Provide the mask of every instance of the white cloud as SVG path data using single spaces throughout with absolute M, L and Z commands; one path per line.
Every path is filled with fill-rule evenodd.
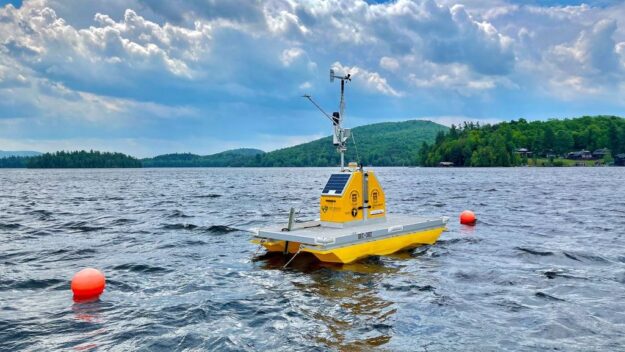
M 355 85 L 364 86 L 368 91 L 378 92 L 390 96 L 399 97 L 403 95 L 403 93 L 395 89 L 388 83 L 386 79 L 376 72 L 366 70 L 357 66 L 344 66 L 339 62 L 335 62 L 331 67 L 339 74 L 350 74 L 354 77 L 352 79 Z
M 501 78 L 495 77 L 480 77 L 475 75 L 464 65 L 453 64 L 443 67 L 429 63 L 427 64 L 428 70 L 424 70 L 424 77 L 420 77 L 413 73 L 408 76 L 409 81 L 417 87 L 422 88 L 441 88 L 454 90 L 464 95 L 470 95 L 475 92 L 493 89 L 497 87 L 497 81 L 501 81 Z
M 578 95 L 597 96 L 618 88 L 618 82 L 625 78 L 625 67 L 621 61 L 619 50 L 620 46 L 615 41 L 614 36 L 617 28 L 615 20 L 603 20 L 599 21 L 587 30 L 583 30 L 572 43 L 564 43 L 554 46 L 544 54 L 542 65 L 535 66 L 537 71 L 542 71 L 548 79 L 552 94 L 563 99 L 577 99 Z
M 20 9 L 15 9 L 10 6 L 0 9 L 0 16 L 8 20 L 0 22 L 0 32 L 5 39 L 3 45 L 5 54 L 14 58 L 45 75 L 68 77 L 78 80 L 109 80 L 114 78 L 122 80 L 125 72 L 134 70 L 168 73 L 175 77 L 186 78 L 193 78 L 195 74 L 192 66 L 208 54 L 210 45 L 210 26 L 201 22 L 196 22 L 194 28 L 185 28 L 167 24 L 161 25 L 148 21 L 131 9 L 125 11 L 123 19 L 117 22 L 105 14 L 96 14 L 94 20 L 97 25 L 82 29 L 72 27 L 44 2 L 25 2 Z M 120 76 L 110 77 L 117 72 Z
M 384 56 L 380 60 L 380 66 L 385 69 L 389 71 L 397 71 L 400 66 L 399 61 L 393 58 Z
M 0 10 L 0 134 L 27 135 L 27 118 L 41 131 L 106 126 L 116 133 L 155 121 L 180 119 L 180 124 L 163 126 L 174 131 L 190 121 L 228 121 L 233 114 L 222 106 L 262 106 L 268 109 L 291 109 L 290 100 L 299 88 L 321 97 L 329 66 L 353 74 L 353 100 L 369 104 L 372 98 L 383 102 L 391 97 L 394 103 L 378 105 L 408 109 L 383 112 L 388 115 L 472 115 L 455 109 L 489 111 L 491 105 L 500 104 L 499 111 L 509 97 L 530 94 L 539 102 L 554 98 L 554 105 L 571 100 L 625 105 L 625 3 L 566 6 L 521 5 L 509 0 L 471 0 L 460 5 L 454 0 L 402 0 L 373 4 L 360 0 L 212 0 L 208 2 L 175 0 L 25 0 L 19 9 L 9 4 Z M 424 104 L 409 104 L 418 98 Z
M 289 48 L 291 49 L 286 49 L 282 51 L 282 53 L 280 57 L 280 60 L 284 66 L 290 66 L 297 58 L 301 57 L 304 53 L 304 51 L 300 48 Z

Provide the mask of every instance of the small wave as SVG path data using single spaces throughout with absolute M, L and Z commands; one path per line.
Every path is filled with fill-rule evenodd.
M 214 225 L 207 228 L 207 231 L 216 234 L 225 234 L 237 231 L 239 231 L 238 229 L 223 225 Z
M 22 225 L 18 223 L 0 223 L 0 229 L 5 230 L 9 230 L 18 229 L 22 227 Z
M 70 261 L 94 257 L 92 255 L 98 252 L 94 249 L 90 248 L 84 248 L 75 250 L 67 249 L 61 249 L 53 251 L 48 251 L 42 252 L 42 258 L 38 259 L 44 262 Z
M 535 293 L 535 296 L 541 298 L 548 300 L 555 301 L 564 301 L 566 300 L 550 295 L 540 291 Z
M 549 279 L 561 278 L 576 279 L 586 279 L 588 278 L 576 276 L 568 274 L 563 271 L 559 270 L 549 270 L 544 272 L 543 271 L 543 275 Z
M 530 307 L 521 304 L 513 301 L 507 300 L 505 300 L 496 304 L 500 306 L 506 308 L 511 311 L 514 312 L 520 312 L 518 311 L 529 309 Z
M 599 263 L 607 263 L 610 261 L 602 257 L 586 253 L 578 252 L 574 252 L 576 253 L 571 252 L 563 251 L 563 254 L 568 258 L 577 261 L 587 261 Z
M 177 210 L 173 210 L 170 214 L 167 215 L 168 218 L 189 218 L 194 217 L 184 214 L 181 210 L 175 209 Z
M 15 280 L 0 280 L 0 291 L 9 290 L 30 290 L 43 289 L 52 287 L 57 288 L 63 285 L 69 283 L 65 280 L 55 279 L 30 279 L 21 281 Z
M 106 200 L 117 201 L 123 201 L 124 199 L 124 198 L 116 196 L 111 196 L 113 197 L 107 197 L 103 198 Z
M 193 224 L 179 223 L 175 223 L 177 224 L 166 224 L 161 227 L 162 229 L 171 230 L 192 230 L 198 228 L 198 226 Z
M 73 251 L 74 254 L 81 255 L 93 254 L 97 253 L 97 250 L 90 248 L 82 248 L 84 249 L 80 249 Z
M 195 198 L 215 198 L 222 197 L 222 195 L 218 194 L 208 194 L 204 195 L 198 195 L 192 196 Z
M 31 215 L 38 215 L 41 220 L 52 218 L 53 212 L 47 210 L 41 209 L 37 210 L 34 210 L 28 213 Z
M 549 256 L 554 255 L 554 253 L 550 251 L 543 251 L 532 249 L 527 248 L 523 247 L 515 247 L 515 249 L 520 250 L 520 251 L 534 255 L 541 256 Z
M 461 271 L 459 271 L 455 273 L 454 276 L 462 280 L 471 281 L 469 280 L 474 280 L 479 276 L 475 273 L 472 273 Z
M 30 231 L 27 231 L 28 234 L 35 237 L 40 237 L 52 235 L 52 232 L 44 230 L 34 229 Z
M 424 245 L 414 249 L 410 254 L 413 257 L 418 257 L 427 254 L 430 248 L 430 246 L 428 245 Z
M 136 291 L 136 288 L 126 283 L 112 279 L 107 279 L 106 281 L 107 289 L 111 289 L 118 290 L 125 292 L 132 292 Z
M 106 229 L 105 227 L 97 226 L 89 226 L 88 227 L 87 222 L 81 221 L 77 221 L 79 222 L 69 222 L 62 225 L 64 229 L 74 230 L 80 232 L 89 232 L 102 230 Z
M 99 199 L 96 197 L 86 197 L 78 196 L 80 197 L 75 197 L 71 199 L 71 200 L 75 202 L 86 201 L 96 201 Z
M 177 204 L 177 202 L 172 200 L 161 200 L 163 201 L 159 201 L 153 204 L 153 206 L 158 206 L 170 204 Z
M 208 244 L 204 241 L 198 240 L 188 240 L 183 242 L 182 241 L 182 245 L 189 246 L 200 246 Z
M 113 267 L 114 270 L 127 271 L 145 273 L 158 273 L 171 272 L 171 270 L 163 267 L 146 265 L 147 264 L 134 264 L 128 263 Z
M 172 243 L 168 243 L 166 244 L 160 245 L 157 247 L 155 248 L 160 249 L 167 249 L 174 248 L 178 247 L 174 244 Z
M 430 292 L 434 292 L 436 288 L 430 285 L 419 285 L 415 284 L 399 285 L 388 284 L 384 284 L 381 286 L 390 291 L 395 291 L 408 292 L 413 291 Z
M 240 345 L 227 336 L 221 336 L 217 337 L 214 337 L 207 340 L 206 350 L 212 350 L 216 351 L 223 350 L 240 350 Z
M 123 225 L 127 224 L 136 223 L 137 221 L 137 220 L 125 218 L 119 218 L 121 219 L 117 219 L 111 222 L 112 225 Z
M 446 240 L 441 240 L 437 241 L 438 246 L 439 245 L 449 245 L 459 243 L 477 243 L 481 242 L 481 239 L 476 237 L 472 237 L 466 236 L 468 237 L 462 237 L 454 238 Z

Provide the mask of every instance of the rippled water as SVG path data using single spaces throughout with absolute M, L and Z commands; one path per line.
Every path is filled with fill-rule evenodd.
M 376 169 L 385 188 L 390 212 L 451 216 L 450 228 L 436 245 L 386 257 L 376 257 L 345 266 L 323 264 L 303 255 L 283 271 L 284 257 L 265 255 L 249 242 L 249 229 L 285 220 L 291 205 L 299 209 L 302 220 L 315 218 L 320 190 L 332 169 L 149 169 L 127 170 L 0 170 L 0 350 L 102 349 L 107 350 L 360 350 L 435 351 L 458 350 L 621 350 L 625 349 L 625 168 L 571 168 L 445 169 L 398 168 Z M 107 289 L 98 302 L 74 305 L 68 283 L 74 272 L 89 265 L 100 269 L 107 275 Z M 474 228 L 457 225 L 457 214 L 466 208 L 475 210 L 481 222 Z

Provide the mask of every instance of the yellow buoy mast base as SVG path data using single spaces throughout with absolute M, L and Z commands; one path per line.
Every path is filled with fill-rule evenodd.
M 331 174 L 321 194 L 319 205 L 320 220 L 294 223 L 294 211 L 290 212 L 288 225 L 278 225 L 258 230 L 254 237 L 253 242 L 263 246 L 268 252 L 281 252 L 287 254 L 296 254 L 308 251 L 321 261 L 337 263 L 349 263 L 371 255 L 386 255 L 423 245 L 429 245 L 435 243 L 445 228 L 448 219 L 444 217 L 421 217 L 401 215 L 388 215 L 383 188 L 372 170 L 367 170 L 351 161 L 346 169 L 344 165 L 344 154 L 347 140 L 351 134 L 349 129 L 342 128 L 345 83 L 351 81 L 351 75 L 337 76 L 332 69 L 330 73 L 331 80 L 341 79 L 341 95 L 339 111 L 330 116 L 317 105 L 309 95 L 304 95 L 332 121 L 334 129 L 333 143 L 341 155 L 341 165 L 340 172 Z

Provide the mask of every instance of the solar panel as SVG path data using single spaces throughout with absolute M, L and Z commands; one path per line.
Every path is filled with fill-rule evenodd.
M 322 192 L 322 194 L 334 195 L 338 195 L 342 194 L 347 183 L 351 175 L 352 174 L 348 174 L 345 173 L 341 174 L 332 174 Z

